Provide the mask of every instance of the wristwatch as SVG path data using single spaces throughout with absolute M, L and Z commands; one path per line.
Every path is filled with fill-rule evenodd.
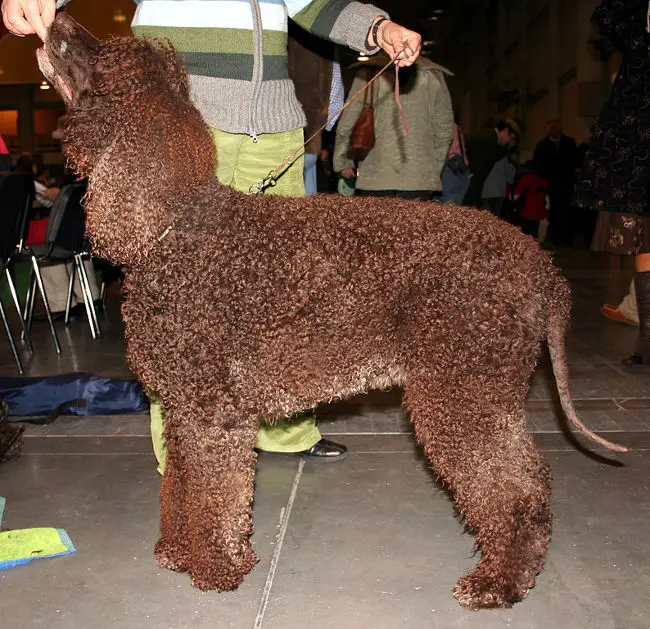
M 371 36 L 369 39 L 369 43 L 374 43 L 374 46 L 379 46 L 378 38 L 378 32 L 379 26 L 384 22 L 389 20 L 385 17 L 381 17 L 376 20 L 370 31 Z

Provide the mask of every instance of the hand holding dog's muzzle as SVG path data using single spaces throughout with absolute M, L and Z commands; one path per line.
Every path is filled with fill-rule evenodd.
M 2 15 L 4 23 L 8 30 L 15 35 L 22 37 L 32 34 L 37 34 L 43 42 L 46 37 L 47 30 L 54 20 L 56 9 L 56 0 L 4 0 L 2 4 Z

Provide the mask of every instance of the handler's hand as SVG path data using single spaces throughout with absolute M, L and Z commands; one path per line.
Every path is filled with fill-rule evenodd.
M 377 34 L 377 44 L 394 60 L 398 58 L 396 65 L 401 67 L 410 66 L 415 62 L 421 51 L 421 36 L 417 33 L 401 26 L 389 20 L 380 23 Z
M 47 29 L 53 22 L 56 10 L 56 0 L 4 0 L 2 3 L 2 15 L 5 25 L 10 32 L 21 37 L 27 35 L 35 33 L 43 40 L 45 40 Z
M 355 177 L 357 173 L 355 168 L 346 168 L 341 171 L 340 170 L 340 174 L 343 178 L 348 179 Z

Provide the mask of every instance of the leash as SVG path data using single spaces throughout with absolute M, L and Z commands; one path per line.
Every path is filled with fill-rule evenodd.
M 361 88 L 336 112 L 315 132 L 295 151 L 279 166 L 249 188 L 249 194 L 258 194 L 263 193 L 264 189 L 275 184 L 276 180 L 280 174 L 286 168 L 293 163 L 309 143 L 313 139 L 333 120 L 334 120 L 392 65 L 395 64 L 403 53 L 401 51 L 396 58 L 390 61 L 369 81 Z M 406 126 L 404 110 L 399 95 L 399 85 L 398 78 L 399 66 L 395 66 L 395 97 L 401 121 L 404 136 L 408 136 L 408 130 Z
M 391 60 L 369 81 L 360 89 L 336 112 L 309 138 L 279 166 L 249 188 L 249 194 L 262 194 L 265 188 L 275 185 L 275 181 L 283 170 L 290 165 L 309 143 L 314 138 L 333 120 L 335 119 L 375 81 L 392 65 L 398 61 L 403 53 L 400 53 L 395 59 Z M 405 120 L 404 110 L 399 95 L 399 83 L 398 78 L 399 66 L 395 66 L 395 97 L 404 136 L 408 136 L 408 131 Z M 174 226 L 170 224 L 161 235 L 157 239 L 159 242 L 166 238 Z

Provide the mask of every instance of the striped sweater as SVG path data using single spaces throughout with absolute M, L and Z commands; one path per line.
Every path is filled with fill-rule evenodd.
M 287 18 L 291 18 L 302 27 L 318 36 L 369 54 L 377 52 L 378 48 L 367 50 L 367 36 L 373 20 L 379 16 L 389 17 L 385 12 L 371 5 L 349 0 L 134 0 L 138 4 L 131 28 L 137 36 L 168 38 L 187 63 L 192 99 L 208 125 L 225 132 L 249 134 L 255 138 L 257 134 L 288 131 L 306 126 L 306 119 L 288 74 L 287 51 Z M 57 0 L 57 9 L 64 6 L 72 0 Z
M 132 24 L 133 32 L 138 36 L 166 38 L 170 40 L 187 64 L 193 101 L 208 125 L 226 132 L 249 134 L 255 138 L 257 134 L 283 132 L 305 126 L 306 120 L 288 75 L 287 52 L 287 21 L 289 17 L 314 34 L 360 51 L 373 52 L 366 49 L 368 32 L 372 21 L 378 16 L 387 14 L 373 6 L 348 0 L 140 0 Z

